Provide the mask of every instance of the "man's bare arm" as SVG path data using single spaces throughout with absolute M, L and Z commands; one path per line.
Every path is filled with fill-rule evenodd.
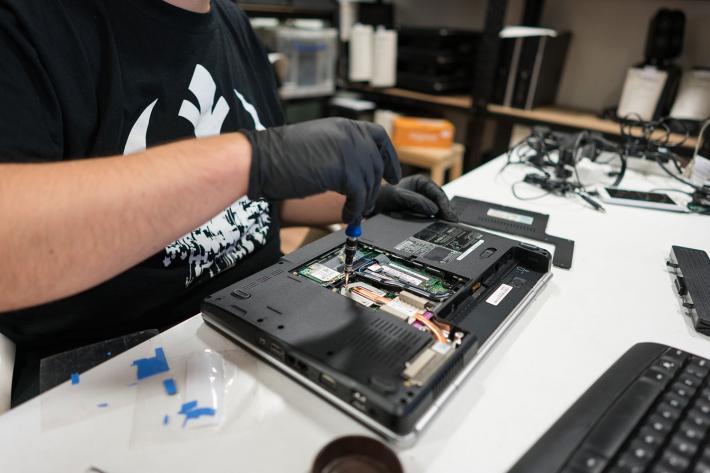
M 290 199 L 282 202 L 280 212 L 283 226 L 324 226 L 337 223 L 342 223 L 342 212 L 346 200 L 344 196 L 335 192 L 327 192 L 300 199 Z
M 45 164 L 0 164 L 0 312 L 39 304 L 67 296 L 94 286 L 133 266 L 208 220 L 247 192 L 251 159 L 251 145 L 243 135 L 235 133 L 209 138 L 184 141 L 157 147 L 133 155 Z

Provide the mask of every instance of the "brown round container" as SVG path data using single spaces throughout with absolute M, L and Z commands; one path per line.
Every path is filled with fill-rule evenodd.
M 313 464 L 312 473 L 403 473 L 402 465 L 394 452 L 383 443 L 373 438 L 362 436 L 346 436 L 334 440 L 321 449 Z

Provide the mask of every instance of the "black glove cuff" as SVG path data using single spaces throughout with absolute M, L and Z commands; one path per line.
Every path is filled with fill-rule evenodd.
M 261 178 L 262 174 L 261 165 L 261 161 L 259 158 L 259 151 L 257 134 L 260 132 L 253 130 L 239 130 L 248 140 L 251 146 L 251 160 L 247 196 L 251 200 L 257 200 L 263 197 L 262 192 Z

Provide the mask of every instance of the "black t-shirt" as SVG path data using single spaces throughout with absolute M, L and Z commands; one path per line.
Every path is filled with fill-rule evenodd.
M 159 0 L 2 0 L 0 8 L 0 161 L 26 162 L 66 160 L 125 154 L 177 139 L 279 125 L 284 122 L 272 69 L 244 14 L 230 0 L 214 0 L 208 14 L 191 13 Z M 194 231 L 169 245 L 165 250 L 111 280 L 78 295 L 38 307 L 0 315 L 0 330 L 24 348 L 55 346 L 57 351 L 145 328 L 166 326 L 197 312 L 201 297 L 278 260 L 278 221 L 274 206 L 264 201 L 250 201 L 244 197 Z M 76 227 L 76 233 L 92 230 Z M 81 270 L 81 261 L 76 261 L 76 270 Z

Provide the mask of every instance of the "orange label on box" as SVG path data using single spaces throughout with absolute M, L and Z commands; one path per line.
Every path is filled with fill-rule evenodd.
M 421 147 L 444 148 L 450 148 L 453 143 L 455 129 L 452 123 L 446 120 L 438 119 L 430 119 L 406 117 L 398 117 L 393 120 L 393 142 L 396 147 Z

